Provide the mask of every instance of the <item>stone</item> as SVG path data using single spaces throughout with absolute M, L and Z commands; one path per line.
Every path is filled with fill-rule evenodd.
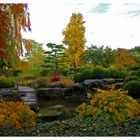
M 115 83 L 120 83 L 124 82 L 124 79 L 115 79 Z
M 88 79 L 84 81 L 83 84 L 85 86 L 86 90 L 95 91 L 94 88 L 106 89 L 105 88 L 105 84 L 103 80 L 97 79 Z
M 79 96 L 83 95 L 83 94 L 85 90 L 85 89 L 81 84 L 77 83 L 77 84 L 72 85 L 66 88 L 40 88 L 36 90 L 37 94 L 37 98 L 41 99 L 40 98 L 46 99 L 55 98 L 64 98 L 68 96 L 70 97 L 75 96 Z
M 76 89 L 80 90 L 83 89 L 83 85 L 79 83 L 75 83 L 71 85 L 70 84 L 70 88 L 74 89 L 72 90 Z
M 65 88 L 40 88 L 36 90 L 37 94 L 37 98 L 44 98 L 48 99 L 49 98 L 53 98 L 64 97 L 64 94 Z
M 77 93 L 74 95 L 84 95 L 85 91 L 85 90 L 84 86 L 80 83 L 75 83 L 69 86 L 69 91 L 72 93 Z
M 69 117 L 68 113 L 65 107 L 63 106 L 65 105 L 54 105 L 56 106 L 51 106 L 47 108 L 41 109 L 37 115 L 38 120 L 40 120 L 42 122 L 52 121 L 57 120 L 61 120 L 65 119 Z
M 49 87 L 52 88 L 64 88 L 65 87 L 63 83 L 59 82 L 53 82 L 49 84 Z
M 38 102 L 33 102 L 35 101 L 31 102 L 33 101 L 27 101 L 23 103 L 27 104 L 30 108 L 30 109 L 34 111 L 34 112 L 38 112 L 39 111 L 39 107 Z
M 24 102 L 37 102 L 37 99 L 36 98 L 26 97 L 21 97 L 21 100 Z

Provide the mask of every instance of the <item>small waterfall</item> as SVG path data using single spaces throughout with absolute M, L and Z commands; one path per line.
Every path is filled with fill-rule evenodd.
M 28 105 L 29 105 L 32 110 L 36 112 L 39 110 L 39 107 L 36 93 L 34 89 L 29 87 L 23 86 L 18 86 L 18 90 L 22 101 L 23 102 Z

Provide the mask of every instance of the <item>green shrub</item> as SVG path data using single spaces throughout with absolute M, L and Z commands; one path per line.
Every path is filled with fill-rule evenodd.
M 138 76 L 132 75 L 134 76 L 129 76 L 125 77 L 124 82 L 124 84 L 128 82 L 129 81 L 135 80 L 138 81 L 140 80 Z
M 132 81 L 128 81 L 128 82 L 124 84 L 123 88 L 127 90 L 128 90 L 128 94 L 134 98 L 140 98 L 140 82 L 135 80 L 130 80 Z
M 81 73 L 79 72 L 75 74 L 74 77 L 74 81 L 77 82 L 81 82 L 82 80 Z
M 130 71 L 128 74 L 128 76 L 136 76 L 136 71 Z
M 23 78 L 30 77 L 35 78 L 40 76 L 40 71 L 38 70 L 24 70 L 26 71 L 22 71 L 18 76 L 19 78 Z
M 107 69 L 100 67 L 97 67 L 93 68 L 93 75 L 92 75 L 94 79 L 99 79 L 108 78 L 109 77 L 109 73 L 108 69 Z
M 76 111 L 78 114 L 77 118 L 86 121 L 94 123 L 108 122 L 113 121 L 111 122 L 124 121 L 137 116 L 140 116 L 140 104 L 130 96 L 126 95 L 126 90 L 125 92 L 120 90 L 111 89 L 109 90 L 98 90 L 98 94 L 93 95 L 89 105 L 85 104 L 87 103 L 82 103 L 78 108 L 77 106 Z
M 15 83 L 13 79 L 12 78 L 8 78 L 1 76 L 0 79 L 0 88 L 9 88 L 14 87 Z
M 93 78 L 92 74 L 92 70 L 88 69 L 86 69 L 81 72 L 75 74 L 74 79 L 75 82 L 81 82 L 87 79 L 92 79 Z
M 123 70 L 116 68 L 110 68 L 109 71 L 109 77 L 112 78 L 124 78 L 127 74 L 128 73 L 124 70 Z
M 81 69 L 80 72 L 79 72 L 75 74 L 74 79 L 76 82 L 81 82 L 87 79 L 96 79 L 111 78 L 123 78 L 127 75 L 127 71 L 122 69 L 123 70 L 121 70 L 117 68 L 111 68 L 109 69 L 101 67 L 97 66 L 99 67 L 95 67 L 92 69 Z
M 140 69 L 138 69 L 135 74 L 136 76 L 140 77 Z

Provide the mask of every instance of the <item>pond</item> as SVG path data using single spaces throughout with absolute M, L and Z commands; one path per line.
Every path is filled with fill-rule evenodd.
M 42 98 L 38 100 L 40 110 L 46 108 L 50 107 L 51 106 L 60 105 L 64 105 L 65 107 L 69 112 L 69 114 L 70 112 L 72 116 L 73 115 L 75 108 L 81 104 L 81 103 L 85 102 L 83 98 L 78 97 L 74 97 L 72 98 L 57 98 L 43 99 Z

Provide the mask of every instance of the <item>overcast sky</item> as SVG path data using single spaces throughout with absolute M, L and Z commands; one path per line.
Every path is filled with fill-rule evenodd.
M 73 12 L 78 12 L 82 13 L 85 21 L 86 21 L 85 25 L 86 31 L 85 37 L 87 41 L 86 46 L 90 46 L 91 44 L 100 46 L 101 45 L 107 45 L 113 48 L 131 48 L 140 45 L 140 3 L 124 2 L 114 3 L 112 2 L 106 3 L 106 1 L 94 0 L 45 0 L 45 2 L 30 3 L 29 8 L 30 12 L 31 24 L 32 32 L 28 34 L 24 35 L 24 37 L 33 39 L 41 43 L 46 44 L 50 42 L 52 43 L 61 44 L 63 39 L 62 32 L 63 30 L 69 22 L 71 16 Z

